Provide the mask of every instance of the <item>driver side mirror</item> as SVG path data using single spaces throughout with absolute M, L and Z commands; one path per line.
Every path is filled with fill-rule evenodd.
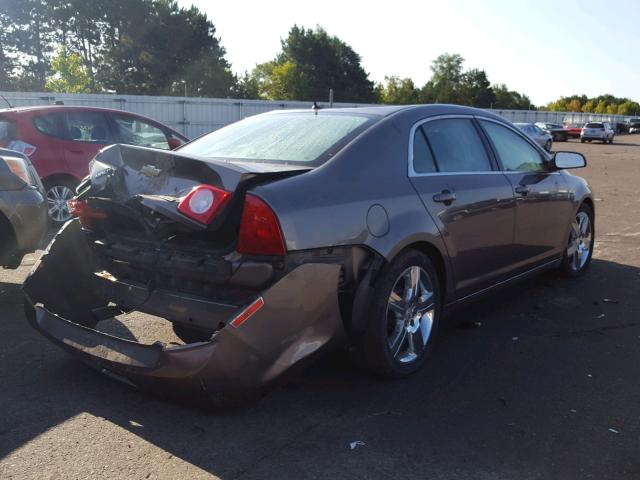
M 557 169 L 567 169 L 580 168 L 585 167 L 587 163 L 585 158 L 582 154 L 575 152 L 570 152 L 560 151 L 555 153 L 553 160 L 554 160 L 554 164 Z

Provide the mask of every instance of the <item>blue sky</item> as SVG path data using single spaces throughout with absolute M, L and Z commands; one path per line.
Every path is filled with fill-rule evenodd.
M 280 40 L 294 23 L 307 27 L 321 26 L 353 47 L 362 56 L 362 63 L 373 81 L 383 81 L 385 74 L 412 78 L 420 86 L 429 79 L 431 62 L 442 52 L 459 53 L 466 59 L 465 67 L 485 69 L 492 83 L 505 83 L 511 88 L 529 94 L 534 104 L 544 104 L 561 96 L 575 93 L 593 96 L 605 93 L 629 97 L 640 102 L 640 2 L 628 0 L 605 1 L 573 0 L 504 1 L 500 0 L 415 1 L 338 1 L 308 2 L 297 0 L 242 1 L 178 0 L 183 7 L 194 4 L 212 19 L 235 72 L 240 73 L 274 57 L 280 48 Z

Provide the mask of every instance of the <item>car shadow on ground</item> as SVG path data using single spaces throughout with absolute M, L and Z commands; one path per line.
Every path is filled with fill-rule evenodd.
M 637 400 L 640 364 L 628 360 L 637 350 L 640 332 L 640 300 L 637 296 L 640 268 L 595 259 L 589 274 L 574 281 L 546 273 L 456 311 L 441 331 L 439 342 L 424 370 L 403 381 L 382 381 L 352 367 L 347 354 L 337 351 L 273 387 L 263 399 L 237 410 L 209 411 L 168 402 L 126 388 L 71 359 L 30 328 L 23 316 L 19 285 L 0 282 L 0 383 L 4 391 L 0 401 L 0 459 L 78 414 L 100 417 L 201 469 L 224 478 L 263 477 L 275 471 L 297 478 L 318 471 L 329 477 L 381 476 L 422 471 L 425 475 L 495 478 L 496 474 L 513 478 L 572 477 L 581 472 L 602 472 L 600 479 L 611 475 L 611 461 L 625 472 L 640 472 L 635 440 L 639 433 Z M 612 443 L 609 426 L 627 430 Z M 348 444 L 358 439 L 366 445 L 354 452 Z

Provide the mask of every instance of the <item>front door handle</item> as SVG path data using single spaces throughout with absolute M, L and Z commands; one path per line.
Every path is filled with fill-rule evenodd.
M 452 202 L 456 200 L 456 197 L 455 193 L 448 190 L 443 190 L 442 192 L 433 196 L 433 200 L 434 202 L 443 203 L 446 205 L 450 205 Z
M 530 192 L 531 188 L 529 185 L 524 185 L 520 184 L 515 188 L 515 192 L 524 196 L 525 195 L 526 195 Z

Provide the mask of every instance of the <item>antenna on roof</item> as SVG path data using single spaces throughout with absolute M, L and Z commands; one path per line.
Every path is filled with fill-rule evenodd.
M 10 108 L 14 108 L 8 100 L 2 95 L 0 95 L 1 98 L 6 102 L 9 107 Z

